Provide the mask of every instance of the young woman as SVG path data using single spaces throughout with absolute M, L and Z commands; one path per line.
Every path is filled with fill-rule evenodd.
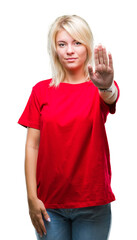
M 57 18 L 51 26 L 48 37 L 48 48 L 50 56 L 53 76 L 49 79 L 38 82 L 32 89 L 28 102 L 18 122 L 18 123 L 27 128 L 27 136 L 25 150 L 25 171 L 29 211 L 31 219 L 36 231 L 37 239 L 58 240 L 107 240 L 109 233 L 111 222 L 111 202 L 116 200 L 111 188 L 111 170 L 109 148 L 105 128 L 105 124 L 108 113 L 115 113 L 116 105 L 119 95 L 119 89 L 117 84 L 113 79 L 114 73 L 111 53 L 107 54 L 106 49 L 100 45 L 94 49 L 95 70 L 93 70 L 92 62 L 93 58 L 93 36 L 89 26 L 85 20 L 78 16 L 74 15 L 67 15 Z

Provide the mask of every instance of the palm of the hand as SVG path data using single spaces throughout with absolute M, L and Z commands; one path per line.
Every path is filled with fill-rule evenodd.
M 99 47 L 95 49 L 95 72 L 93 72 L 93 68 L 89 65 L 88 67 L 89 73 L 90 78 L 95 86 L 101 89 L 106 89 L 110 87 L 112 85 L 114 73 L 113 68 L 112 58 L 111 54 L 108 55 L 109 59 L 109 65 L 108 62 L 106 51 L 106 49 L 104 48 L 100 45 Z

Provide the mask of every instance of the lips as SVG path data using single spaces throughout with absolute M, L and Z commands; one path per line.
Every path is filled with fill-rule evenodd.
M 74 61 L 78 58 L 67 58 L 66 60 L 70 62 Z
M 77 58 L 66 58 L 66 60 L 75 60 Z

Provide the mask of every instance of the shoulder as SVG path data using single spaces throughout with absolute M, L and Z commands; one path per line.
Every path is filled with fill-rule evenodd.
M 38 95 L 36 96 L 43 94 L 41 95 L 45 94 L 45 91 L 46 93 L 49 87 L 50 81 L 51 83 L 52 78 L 49 79 L 43 80 L 38 82 L 33 86 L 32 90 L 34 93 L 34 94 Z
M 49 85 L 52 79 L 51 78 L 49 79 L 43 80 L 36 83 L 32 88 L 32 95 L 36 97 L 40 102 L 40 99 L 44 96 L 46 95 L 44 94 L 48 92 Z
M 33 87 L 33 88 L 35 91 L 40 90 L 42 90 L 44 87 L 44 89 L 48 87 L 52 79 L 52 78 L 44 80 L 43 80 L 36 83 Z

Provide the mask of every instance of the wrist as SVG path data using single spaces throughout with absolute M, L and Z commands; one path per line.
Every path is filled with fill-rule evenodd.
M 99 91 L 104 92 L 113 92 L 115 90 L 116 86 L 115 87 L 114 80 L 109 88 L 98 88 Z
M 117 87 L 116 86 L 114 82 L 113 82 L 111 86 L 107 89 L 102 89 L 100 90 L 99 88 L 99 93 L 101 97 L 106 103 L 111 104 L 116 101 L 118 93 Z
M 38 198 L 37 195 L 28 195 L 27 198 L 28 198 L 28 202 L 30 202 L 36 200 Z

